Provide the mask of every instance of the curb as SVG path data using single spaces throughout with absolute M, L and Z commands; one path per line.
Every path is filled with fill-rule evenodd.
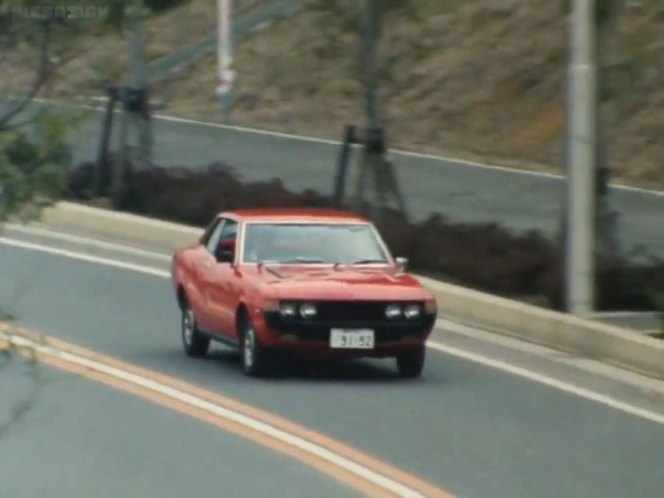
M 609 364 L 658 379 L 664 380 L 664 341 L 649 337 L 637 331 L 586 319 L 563 313 L 541 308 L 523 303 L 422 277 L 417 278 L 437 297 L 439 312 L 444 316 L 497 333 Z
M 580 356 L 589 358 L 659 379 L 664 380 L 664 341 L 645 336 L 636 331 L 545 309 L 416 275 L 419 281 L 432 292 L 438 301 L 439 313 L 446 318 L 476 326 L 483 329 Z M 90 207 L 68 202 L 61 202 L 44 210 L 41 222 L 50 227 L 68 229 L 103 238 L 130 242 L 171 252 L 194 243 L 202 233 L 202 229 L 130 214 Z

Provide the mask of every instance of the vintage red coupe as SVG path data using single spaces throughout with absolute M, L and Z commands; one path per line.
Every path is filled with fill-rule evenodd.
M 271 209 L 267 210 L 241 210 L 222 213 L 216 217 L 196 243 L 175 253 L 172 260 L 172 283 L 181 312 L 181 332 L 184 351 L 191 356 L 206 355 L 211 340 L 219 341 L 241 350 L 245 374 L 254 376 L 266 373 L 271 357 L 278 352 L 296 354 L 304 357 L 338 359 L 360 357 L 395 358 L 401 377 L 420 377 L 425 361 L 425 343 L 434 326 L 437 313 L 437 301 L 418 281 L 405 271 L 406 259 L 392 256 L 375 226 L 369 221 L 352 213 L 323 209 Z

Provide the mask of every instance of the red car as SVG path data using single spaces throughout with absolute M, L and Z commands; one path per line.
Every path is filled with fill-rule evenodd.
M 225 212 L 217 216 L 194 245 L 177 251 L 172 258 L 172 283 L 182 315 L 181 332 L 184 350 L 190 356 L 206 355 L 211 339 L 241 349 L 244 372 L 252 376 L 264 374 L 272 356 L 279 352 L 292 353 L 303 357 L 335 359 L 366 357 L 383 358 L 394 357 L 401 377 L 420 377 L 425 361 L 425 343 L 434 326 L 437 313 L 437 301 L 417 280 L 405 271 L 406 260 L 392 256 L 374 225 L 366 219 L 344 211 L 321 209 L 272 209 Z

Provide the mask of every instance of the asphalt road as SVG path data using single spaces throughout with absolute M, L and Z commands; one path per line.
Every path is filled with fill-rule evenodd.
M 451 221 L 477 223 L 498 222 L 516 231 L 538 230 L 550 237 L 556 236 L 565 198 L 565 182 L 561 178 L 521 173 L 510 170 L 479 167 L 433 157 L 398 153 L 393 154 L 398 177 L 410 211 L 416 220 L 421 220 L 436 212 L 446 215 Z M 288 188 L 299 191 L 310 188 L 323 193 L 332 193 L 339 146 L 325 141 L 309 140 L 207 124 L 154 118 L 154 162 L 162 166 L 204 167 L 218 160 L 232 167 L 247 181 L 261 181 L 280 178 Z M 612 204 L 619 213 L 619 241 L 624 251 L 642 250 L 664 258 L 664 192 L 652 193 L 645 191 L 612 187 Z M 97 111 L 81 111 L 88 118 L 71 137 L 75 163 L 97 159 L 102 114 Z M 348 189 L 354 176 L 354 167 L 349 170 Z M 31 109 L 36 109 L 45 104 L 35 103 Z
M 0 371 L 0 427 L 7 428 L 0 433 L 0 496 L 27 498 L 115 498 L 119 497 L 174 498 L 206 496 L 243 497 L 272 497 L 277 482 L 285 497 L 304 498 L 318 495 L 342 498 L 360 495 L 325 475 L 320 474 L 294 460 L 283 458 L 278 454 L 187 416 L 83 378 L 39 364 L 35 369 L 25 360 L 16 357 Z M 6 426 L 14 410 L 33 399 L 34 403 L 20 421 Z M 256 480 L 256 475 L 270 477 Z
M 499 222 L 517 231 L 539 230 L 548 236 L 555 236 L 564 203 L 565 183 L 560 179 L 471 166 L 458 162 L 394 153 L 394 161 L 406 201 L 413 216 L 420 220 L 435 212 L 444 214 L 455 222 Z M 279 177 L 290 189 L 301 190 L 311 188 L 331 194 L 339 146 L 324 142 L 303 140 L 226 128 L 155 119 L 155 163 L 165 166 L 188 166 L 197 167 L 220 161 L 232 166 L 247 180 L 266 180 Z M 612 202 L 620 214 L 620 242 L 626 251 L 642 246 L 652 253 L 664 256 L 664 193 L 659 196 L 638 191 L 613 188 Z M 101 114 L 93 112 L 91 121 L 81 129 L 73 142 L 77 161 L 89 160 L 96 157 L 101 118 Z M 348 189 L 354 176 L 350 170 Z
M 391 361 L 362 361 L 334 368 L 311 369 L 293 365 L 272 379 L 258 380 L 243 377 L 237 355 L 219 347 L 205 360 L 189 359 L 182 353 L 178 335 L 178 314 L 168 280 L 11 247 L 0 244 L 0 302 L 9 303 L 20 324 L 143 367 L 172 375 L 277 414 L 338 439 L 438 485 L 460 497 L 519 498 L 573 496 L 612 498 L 660 498 L 662 485 L 660 463 L 664 454 L 663 426 L 459 357 L 430 351 L 424 377 L 418 381 L 401 381 Z M 489 357 L 504 357 L 540 370 L 550 368 L 573 384 L 607 390 L 664 414 L 662 395 L 573 369 L 569 363 L 556 364 L 562 355 L 548 359 L 525 352 L 506 353 L 496 344 L 479 346 Z M 90 248 L 91 253 L 147 264 L 149 259 Z M 136 423 L 129 418 L 114 419 L 112 431 L 123 434 Z M 150 261 L 152 267 L 167 268 L 167 262 Z M 166 451 L 179 443 L 171 440 L 161 446 Z M 332 491 L 321 488 L 319 496 L 334 496 Z M 445 330 L 438 330 L 435 337 L 449 338 Z M 72 405 L 78 407 L 82 400 L 73 397 Z M 474 342 L 467 338 L 463 347 L 470 347 Z

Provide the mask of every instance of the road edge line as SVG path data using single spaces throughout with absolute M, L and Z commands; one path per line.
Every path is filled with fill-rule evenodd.
M 238 408 L 245 405 L 223 395 L 211 391 L 206 398 L 191 392 L 204 390 L 157 372 L 153 372 L 110 357 L 114 365 L 109 364 L 104 355 L 92 352 L 88 355 L 82 355 L 83 348 L 73 345 L 69 348 L 69 344 L 57 339 L 46 337 L 41 341 L 35 338 L 40 335 L 21 330 L 21 333 L 8 333 L 3 326 L 0 330 L 0 340 L 7 340 L 17 348 L 24 348 L 37 355 L 41 355 L 79 367 L 84 371 L 91 371 L 121 381 L 125 385 L 131 385 L 166 397 L 233 423 L 325 462 L 330 465 L 370 484 L 375 488 L 385 491 L 380 496 L 392 496 L 408 498 L 424 498 L 428 497 L 451 498 L 448 493 L 434 486 L 365 454 L 365 459 L 374 460 L 375 464 L 418 481 L 419 485 L 427 489 L 428 494 L 423 494 L 421 490 L 403 483 L 376 469 L 355 460 L 318 442 L 265 421 L 270 418 L 276 420 L 281 418 L 250 406 L 254 413 L 265 413 L 264 417 L 259 418 L 251 414 L 244 413 Z M 360 451 L 338 442 L 338 446 L 356 454 Z M 286 420 L 289 426 L 300 428 L 297 424 Z M 301 428 L 303 433 L 316 434 L 305 428 Z M 225 399 L 225 404 L 210 400 Z M 312 461 L 299 459 L 309 465 Z M 339 473 L 332 473 L 333 477 L 339 478 Z M 356 489 L 367 490 L 354 485 Z M 330 439 L 324 435 L 321 439 Z M 183 386 L 190 388 L 185 390 Z
M 585 389 L 549 376 L 493 359 L 486 356 L 449 346 L 439 341 L 430 340 L 426 343 L 428 348 L 454 356 L 459 357 L 480 365 L 496 369 L 570 394 L 602 404 L 638 417 L 641 412 L 649 414 L 644 419 L 657 421 L 661 415 L 655 412 L 650 412 L 595 391 Z M 142 265 L 127 264 L 123 262 L 106 258 L 95 257 L 71 251 L 57 249 L 32 243 L 24 243 L 20 241 L 11 241 L 7 243 L 6 238 L 0 237 L 0 243 L 12 246 L 80 260 L 96 264 L 107 265 L 112 267 L 141 273 L 166 279 L 171 277 L 167 271 L 145 266 L 143 270 L 135 268 Z M 624 405 L 628 409 L 621 409 L 619 405 Z M 531 341 L 522 341 L 525 343 L 536 344 Z

